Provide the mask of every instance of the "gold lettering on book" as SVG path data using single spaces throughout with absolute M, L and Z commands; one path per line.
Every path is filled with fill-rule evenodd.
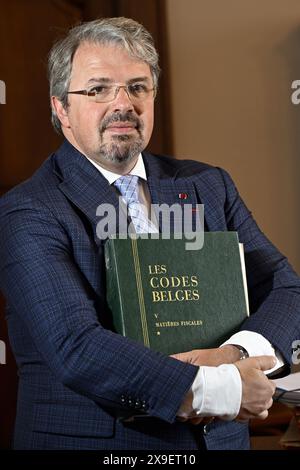
M 149 282 L 152 289 L 152 302 L 172 302 L 176 301 L 180 302 L 185 301 L 195 301 L 199 300 L 200 296 L 198 289 L 194 289 L 200 284 L 196 275 L 175 275 L 167 276 L 167 266 L 163 264 L 161 265 L 157 264 L 155 265 L 149 265 L 148 268 L 150 276 Z
M 178 321 L 169 321 L 155 322 L 155 327 L 158 328 L 164 328 L 179 327 L 183 326 L 184 327 L 188 327 L 201 326 L 203 325 L 203 321 L 201 320 L 182 320 Z
M 150 276 L 151 275 L 154 274 L 163 274 L 167 272 L 166 266 L 164 265 L 149 265 L 148 267 Z
M 182 320 L 184 321 L 180 321 L 180 326 L 202 326 L 203 322 L 202 320 Z
M 182 290 L 170 291 L 172 290 L 164 291 L 152 291 L 152 301 L 155 302 L 169 302 L 180 301 L 178 302 L 185 301 L 194 301 L 199 300 L 200 296 L 198 290 L 190 290 L 184 289 L 186 290 Z
M 180 323 L 177 321 L 165 321 L 163 322 L 156 322 L 155 325 L 157 328 L 172 327 L 176 327 L 180 326 Z

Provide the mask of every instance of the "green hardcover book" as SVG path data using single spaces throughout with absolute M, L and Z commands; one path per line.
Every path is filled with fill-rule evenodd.
M 197 250 L 186 250 L 185 239 L 124 239 L 112 238 L 105 243 L 105 254 L 107 281 L 107 301 L 112 313 L 115 328 L 118 333 L 140 342 L 146 346 L 169 355 L 194 349 L 217 347 L 239 329 L 248 314 L 247 293 L 241 248 L 236 232 L 205 232 L 203 249 Z

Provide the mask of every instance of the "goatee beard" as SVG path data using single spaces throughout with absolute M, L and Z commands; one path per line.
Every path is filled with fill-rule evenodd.
M 135 115 L 130 112 L 120 113 L 122 112 L 117 112 L 107 117 L 103 120 L 100 130 L 100 138 L 102 143 L 104 139 L 104 133 L 106 129 L 110 124 L 120 122 L 130 122 L 134 124 L 138 135 L 138 139 L 131 135 L 122 134 L 112 136 L 112 141 L 108 143 L 103 143 L 100 146 L 99 153 L 105 160 L 115 163 L 120 163 L 129 162 L 138 156 L 145 148 L 142 132 L 143 128 L 143 122 Z
M 100 147 L 99 152 L 102 157 L 107 161 L 115 163 L 122 163 L 129 162 L 137 157 L 144 149 L 144 142 L 142 138 L 135 139 L 133 142 L 129 142 L 132 140 L 132 137 L 127 135 L 121 135 L 119 136 L 114 136 L 114 142 L 103 144 Z

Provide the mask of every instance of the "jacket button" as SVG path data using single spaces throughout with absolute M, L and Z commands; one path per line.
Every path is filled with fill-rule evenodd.
M 145 410 L 147 409 L 147 405 L 145 401 L 142 401 L 141 407 L 144 411 Z
M 134 402 L 132 398 L 133 397 L 128 397 L 128 402 L 127 402 L 129 407 L 134 407 Z
M 136 409 L 140 409 L 141 407 L 141 402 L 138 398 L 137 400 L 136 398 L 134 406 Z
M 124 404 L 126 403 L 126 398 L 123 394 L 121 397 L 121 403 Z

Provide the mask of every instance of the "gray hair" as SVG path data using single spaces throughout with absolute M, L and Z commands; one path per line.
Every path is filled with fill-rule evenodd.
M 123 47 L 131 56 L 148 64 L 150 68 L 155 89 L 157 88 L 160 69 L 158 62 L 158 54 L 155 48 L 153 39 L 150 33 L 140 24 L 134 20 L 122 17 L 116 17 L 114 18 L 105 18 L 79 24 L 71 29 L 68 33 L 66 37 L 56 42 L 49 53 L 48 66 L 48 72 L 50 88 L 50 97 L 55 96 L 61 101 L 65 109 L 68 107 L 68 92 L 71 75 L 73 59 L 75 52 L 82 42 L 98 43 L 102 45 L 114 44 Z M 52 123 L 56 131 L 61 134 L 61 124 L 55 111 L 52 106 Z

